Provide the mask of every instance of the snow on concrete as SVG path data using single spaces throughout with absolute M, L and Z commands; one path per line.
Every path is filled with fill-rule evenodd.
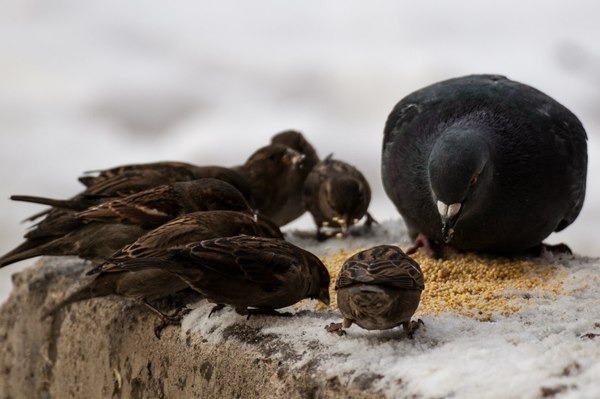
M 535 398 L 555 395 L 562 398 L 600 398 L 600 266 L 597 258 L 548 256 L 547 260 L 559 267 L 558 277 L 564 280 L 562 293 L 549 297 L 532 294 L 527 305 L 518 312 L 507 316 L 495 316 L 493 322 L 483 322 L 454 314 L 420 315 L 426 325 L 416 332 L 413 340 L 408 340 L 400 328 L 383 331 L 366 331 L 355 325 L 349 328 L 345 337 L 326 332 L 324 327 L 330 323 L 342 321 L 338 311 L 313 311 L 311 306 L 304 306 L 293 318 L 253 317 L 248 320 L 228 308 L 208 318 L 212 305 L 199 301 L 183 322 L 182 335 L 189 330 L 196 331 L 211 342 L 220 342 L 230 336 L 231 330 L 249 328 L 256 332 L 252 345 L 259 345 L 262 338 L 274 358 L 284 358 L 297 368 L 316 363 L 311 372 L 338 379 L 343 384 L 360 384 L 369 381 L 372 389 L 391 397 L 412 396 L 430 398 L 449 397 L 472 398 Z M 342 240 L 331 240 L 319 245 L 309 238 L 293 239 L 299 234 L 304 236 L 307 232 L 288 232 L 290 240 L 320 255 L 336 253 L 339 249 L 362 248 L 383 243 L 408 243 L 403 224 L 398 220 L 390 220 L 374 227 L 373 235 Z

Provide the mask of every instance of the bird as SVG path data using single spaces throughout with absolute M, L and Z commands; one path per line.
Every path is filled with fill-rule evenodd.
M 30 202 L 48 205 L 54 208 L 40 212 L 30 217 L 25 221 L 33 221 L 57 208 L 80 211 L 109 200 L 119 198 L 162 185 L 183 181 L 197 180 L 203 178 L 215 178 L 229 183 L 241 192 L 252 206 L 251 189 L 247 180 L 233 169 L 219 166 L 198 166 L 182 162 L 164 161 L 151 163 L 123 165 L 104 170 L 85 172 L 88 174 L 79 178 L 82 183 L 86 185 L 86 189 L 69 199 L 64 200 L 25 195 L 12 195 L 11 200 Z
M 0 257 L 0 268 L 16 262 L 40 256 L 78 256 L 84 259 L 94 262 L 102 261 L 106 257 L 145 234 L 148 230 L 138 225 L 111 223 L 87 223 L 80 224 L 76 222 L 78 227 L 63 235 L 54 235 L 50 232 L 48 236 L 35 239 L 28 238 L 22 244 Z
M 95 221 L 131 224 L 137 224 L 147 228 L 156 227 L 184 214 L 199 211 L 222 210 L 242 211 L 253 212 L 245 197 L 232 185 L 224 181 L 212 178 L 204 178 L 196 180 L 178 182 L 149 189 L 125 197 L 107 201 L 77 213 L 77 218 L 86 221 Z
M 415 242 L 409 253 L 422 246 L 428 256 L 440 256 L 446 246 L 456 250 L 508 255 L 530 252 L 543 247 L 542 242 L 551 232 L 563 230 L 577 219 L 585 199 L 587 164 L 587 135 L 579 119 L 565 107 L 539 90 L 499 75 L 471 75 L 438 82 L 409 94 L 397 103 L 386 121 L 382 151 L 382 179 L 385 191 L 405 221 L 410 236 Z
M 295 150 L 304 155 L 304 158 L 299 165 L 298 173 L 293 174 L 293 180 L 288 183 L 291 187 L 287 202 L 283 205 L 282 210 L 272 217 L 273 220 L 277 221 L 280 227 L 302 216 L 306 211 L 302 197 L 303 188 L 306 178 L 314 166 L 319 162 L 319 158 L 315 149 L 306 139 L 302 133 L 294 130 L 287 130 L 274 135 L 271 139 L 271 143 L 284 145 Z
M 363 174 L 350 164 L 332 158 L 332 153 L 316 165 L 308 175 L 304 184 L 303 193 L 303 199 L 305 206 L 312 216 L 317 227 L 317 237 L 320 241 L 329 237 L 322 231 L 324 227 L 339 227 L 343 236 L 347 235 L 351 226 L 357 223 L 366 214 L 366 225 L 370 226 L 375 221 L 367 211 L 371 198 L 371 189 Z
M 233 168 L 245 177 L 251 188 L 251 194 L 256 208 L 260 214 L 270 219 L 279 226 L 286 224 L 289 219 L 288 212 L 285 207 L 291 197 L 295 195 L 297 183 L 304 173 L 302 165 L 305 155 L 291 148 L 281 144 L 271 144 L 258 149 L 248 158 L 244 164 Z
M 190 242 L 185 245 L 173 246 L 167 250 L 168 257 L 131 259 L 116 261 L 117 267 L 128 270 L 148 270 L 157 269 L 179 277 L 200 294 L 210 301 L 217 304 L 213 311 L 227 305 L 233 307 L 237 313 L 242 315 L 259 314 L 277 315 L 276 309 L 290 306 L 305 298 L 316 299 L 328 305 L 330 277 L 328 271 L 321 261 L 313 254 L 282 239 L 243 235 Z
M 301 132 L 294 130 L 286 130 L 272 136 L 271 140 L 271 144 L 279 144 L 284 145 L 297 151 L 305 156 L 303 164 L 301 166 L 307 175 L 314 166 L 318 163 L 320 159 L 316 150 L 312 144 L 307 140 Z
M 124 247 L 107 257 L 106 261 L 86 273 L 94 277 L 63 300 L 45 312 L 45 316 L 53 315 L 66 306 L 72 303 L 93 298 L 114 295 L 125 297 L 140 302 L 156 313 L 167 323 L 173 323 L 180 320 L 180 313 L 172 316 L 163 313 L 149 303 L 187 288 L 187 283 L 176 275 L 157 268 L 132 271 L 119 265 L 123 263 L 146 259 L 161 260 L 170 257 L 169 248 L 207 239 L 245 234 L 277 238 L 284 238 L 276 225 L 267 220 L 260 218 L 256 219 L 247 213 L 232 211 L 207 211 L 187 214 L 168 222 L 140 237 L 134 242 Z M 161 329 L 162 325 L 156 331 Z
M 108 201 L 79 212 L 57 209 L 52 212 L 32 230 L 25 235 L 26 241 L 0 259 L 0 267 L 14 262 L 42 255 L 75 255 L 94 261 L 102 260 L 124 246 L 132 242 L 150 230 L 181 215 L 198 211 L 219 210 L 227 210 L 253 212 L 245 198 L 236 188 L 222 180 L 207 178 L 195 180 L 178 182 L 153 188 L 124 197 Z
M 398 247 L 394 245 L 380 245 L 362 251 L 352 256 L 345 261 L 338 275 L 335 285 L 338 307 L 343 317 L 343 323 L 331 323 L 326 329 L 331 332 L 336 332 L 341 335 L 345 333 L 342 328 L 348 328 L 354 323 L 367 330 L 380 330 L 389 329 L 401 325 L 410 338 L 423 321 L 410 321 L 419 305 L 421 294 L 425 287 L 423 274 L 418 263 L 408 256 Z

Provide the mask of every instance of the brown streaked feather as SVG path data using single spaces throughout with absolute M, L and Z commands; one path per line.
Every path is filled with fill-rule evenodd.
M 361 252 L 349 258 L 342 267 L 336 283 L 336 289 L 347 287 L 356 284 L 366 284 L 381 285 L 399 288 L 419 290 L 424 290 L 424 278 L 418 263 L 406 255 L 397 247 L 386 245 L 382 245 Z
M 90 208 L 77 214 L 77 217 L 84 220 L 89 220 L 122 223 L 129 223 L 143 225 L 160 225 L 180 215 L 182 210 L 178 194 L 171 185 L 164 185 L 153 189 L 147 190 L 119 199 L 112 200 Z
M 174 249 L 178 257 L 184 257 L 194 262 L 194 266 L 230 279 L 240 279 L 259 286 L 267 292 L 275 290 L 281 283 L 284 273 L 293 265 L 298 262 L 297 249 L 288 248 L 291 244 L 281 240 L 248 236 L 236 236 L 203 241 L 198 243 L 190 244 L 182 248 Z
M 167 250 L 172 247 L 185 245 L 189 243 L 219 237 L 233 236 L 241 234 L 258 235 L 277 238 L 282 237 L 281 232 L 271 224 L 265 222 L 260 219 L 256 223 L 253 217 L 246 213 L 231 211 L 208 211 L 191 213 L 175 219 L 151 231 L 134 242 L 113 254 L 98 271 L 107 271 L 122 270 L 121 264 L 131 259 L 156 258 L 164 258 L 168 256 Z

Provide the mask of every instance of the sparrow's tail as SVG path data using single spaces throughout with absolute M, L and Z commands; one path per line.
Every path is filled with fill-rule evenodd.
M 72 200 L 62 200 L 43 197 L 23 195 L 13 195 L 9 198 L 12 200 L 26 202 L 48 205 L 53 207 L 74 210 L 78 210 L 76 205 L 74 205 Z
M 46 310 L 42 315 L 42 319 L 55 315 L 59 311 L 65 307 L 73 303 L 88 299 L 110 295 L 112 292 L 106 289 L 108 286 L 96 284 L 96 279 L 90 283 L 74 292 L 67 297 L 62 301 Z
M 51 255 L 51 253 L 46 253 L 44 245 L 40 246 L 28 240 L 24 242 L 18 246 L 1 257 L 0 258 L 0 267 L 6 266 L 16 262 L 35 257 L 45 255 Z

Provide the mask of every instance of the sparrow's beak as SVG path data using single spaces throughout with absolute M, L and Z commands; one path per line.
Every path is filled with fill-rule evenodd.
M 328 306 L 330 304 L 330 300 L 329 289 L 327 286 L 326 288 L 322 288 L 319 294 L 319 296 L 318 300 Z
M 448 205 L 443 202 L 438 200 L 437 203 L 437 208 L 441 218 L 442 224 L 442 238 L 445 243 L 449 243 L 451 240 L 454 233 L 454 227 L 457 221 L 459 213 L 462 207 L 462 203 L 456 203 Z
M 305 154 L 303 154 L 288 147 L 286 156 L 290 161 L 291 165 L 295 167 L 300 167 L 304 166 L 302 161 L 306 158 Z

